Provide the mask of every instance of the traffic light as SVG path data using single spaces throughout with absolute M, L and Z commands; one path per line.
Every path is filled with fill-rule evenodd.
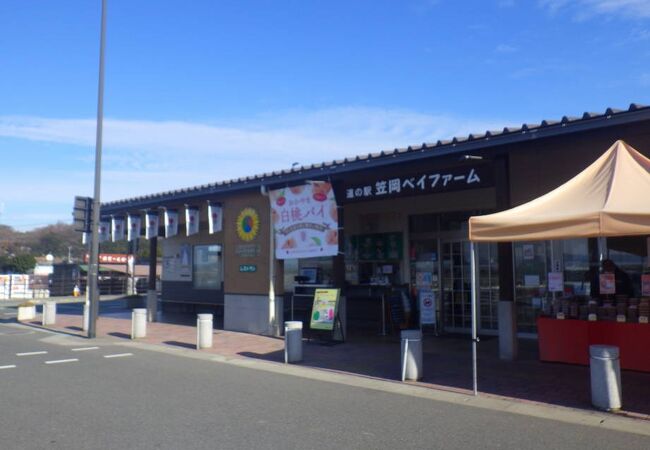
M 74 200 L 73 215 L 73 223 L 75 231 L 89 233 L 92 229 L 92 209 L 93 199 L 89 197 L 84 197 L 76 196 Z

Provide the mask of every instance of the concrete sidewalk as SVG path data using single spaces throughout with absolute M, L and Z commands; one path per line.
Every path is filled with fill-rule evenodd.
M 536 341 L 524 340 L 520 342 L 520 358 L 512 363 L 498 360 L 498 342 L 496 338 L 482 339 L 479 349 L 479 389 L 481 396 L 533 405 L 552 405 L 592 411 L 590 400 L 589 367 L 538 362 L 536 350 Z M 366 379 L 398 381 L 400 376 L 400 345 L 397 336 L 352 335 L 345 344 L 330 346 L 304 340 L 304 360 L 299 366 L 324 370 L 330 374 L 352 374 Z M 196 330 L 194 322 L 186 320 L 180 324 L 155 322 L 147 324 L 147 338 L 137 339 L 140 343 L 172 349 L 181 349 L 198 354 L 219 356 L 223 360 L 253 360 L 269 362 L 284 368 L 284 340 L 277 338 L 215 329 L 213 349 L 196 351 Z M 451 336 L 440 337 L 426 336 L 424 343 L 424 380 L 407 384 L 454 393 L 471 395 L 471 341 L 465 337 Z M 621 415 L 650 421 L 650 374 L 622 371 L 624 409 Z M 130 342 L 131 323 L 129 311 L 99 318 L 97 336 Z M 82 336 L 81 317 L 77 315 L 58 314 L 56 325 L 47 329 Z M 40 319 L 28 324 L 40 327 Z

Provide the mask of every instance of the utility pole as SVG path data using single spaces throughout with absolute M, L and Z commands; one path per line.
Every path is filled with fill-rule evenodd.
M 95 338 L 98 312 L 99 308 L 98 274 L 99 266 L 98 260 L 99 250 L 99 240 L 98 231 L 100 217 L 101 166 L 102 141 L 103 133 L 103 108 L 104 86 L 104 65 L 105 43 L 106 15 L 106 6 L 107 0 L 102 0 L 100 42 L 98 97 L 96 135 L 94 192 L 92 216 L 92 224 L 90 258 L 88 273 L 88 285 L 90 301 L 89 316 L 88 338 Z

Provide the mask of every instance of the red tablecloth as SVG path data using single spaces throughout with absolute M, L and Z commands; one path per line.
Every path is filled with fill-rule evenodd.
M 540 360 L 545 361 L 559 362 L 589 365 L 589 345 L 600 344 L 613 345 L 619 347 L 621 368 L 646 372 L 650 372 L 650 324 L 623 323 L 598 321 L 594 322 L 575 320 L 560 320 L 543 317 L 537 319 Z

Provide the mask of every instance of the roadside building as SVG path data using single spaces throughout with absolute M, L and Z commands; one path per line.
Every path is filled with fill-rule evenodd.
M 191 311 L 209 309 L 223 310 L 225 329 L 278 335 L 284 319 L 310 311 L 310 286 L 331 286 L 342 289 L 342 322 L 348 332 L 373 333 L 419 325 L 420 303 L 425 296 L 433 311 L 427 322 L 439 332 L 469 332 L 471 322 L 468 217 L 516 207 L 549 191 L 578 174 L 620 138 L 650 157 L 650 107 L 633 104 L 628 109 L 550 120 L 377 153 L 107 203 L 102 206 L 103 228 L 111 226 L 115 239 L 148 237 L 155 268 L 157 239 L 162 239 L 162 308 Z M 549 304 L 548 272 L 562 272 L 565 291 L 575 295 L 590 295 L 594 289 L 593 273 L 603 252 L 629 277 L 629 295 L 641 297 L 641 278 L 648 256 L 647 237 L 479 244 L 479 333 L 499 335 L 502 358 L 516 357 L 516 336 L 537 337 L 536 319 Z M 276 244 L 278 237 L 289 236 L 292 228 L 278 234 L 279 210 L 283 190 L 295 188 L 296 197 L 305 186 L 329 200 L 330 185 L 337 207 L 324 212 L 337 226 L 327 228 L 326 242 L 316 241 L 325 257 L 287 258 L 300 244 L 289 238 Z M 407 300 L 395 302 L 395 291 L 401 291 Z M 333 257 L 327 246 L 338 248 Z

